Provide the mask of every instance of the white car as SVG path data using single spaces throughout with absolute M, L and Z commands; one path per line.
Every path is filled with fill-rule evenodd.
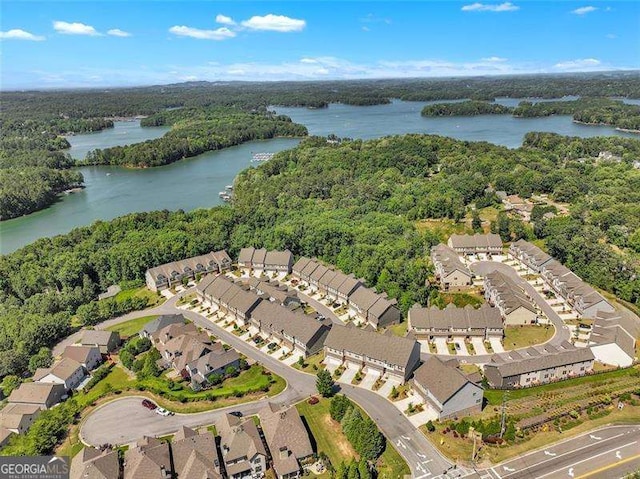
M 167 416 L 171 415 L 170 411 L 167 410 L 163 408 L 158 407 L 155 410 L 156 413 L 162 416 Z

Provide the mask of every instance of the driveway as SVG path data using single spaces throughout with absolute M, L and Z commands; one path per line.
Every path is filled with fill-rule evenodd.
M 366 389 L 371 389 L 378 378 L 380 377 L 380 372 L 370 371 L 363 377 L 362 382 L 361 381 L 360 386 Z
M 505 352 L 505 351 L 501 342 L 499 338 L 489 338 L 489 341 L 493 349 L 494 353 L 500 353 Z
M 396 387 L 400 385 L 399 381 L 395 379 L 387 379 L 385 383 L 376 391 L 379 395 L 387 399 L 392 390 L 394 386 Z
M 450 355 L 448 347 L 446 338 L 440 337 L 434 339 L 434 342 L 436 346 L 436 350 L 438 355 Z
M 469 356 L 470 354 L 466 346 L 464 337 L 455 337 L 453 338 L 454 344 L 458 345 L 460 349 L 456 349 L 456 354 L 459 355 L 464 355 Z
M 477 337 L 471 337 L 471 342 L 477 355 L 484 355 L 488 354 L 485 347 L 483 338 Z
M 351 384 L 351 382 L 354 378 L 359 369 L 357 366 L 347 364 L 347 366 L 344 372 L 338 380 L 339 382 L 347 384 Z

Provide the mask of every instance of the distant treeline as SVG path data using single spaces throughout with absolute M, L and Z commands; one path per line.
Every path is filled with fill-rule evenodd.
M 640 131 L 640 106 L 626 104 L 621 101 L 607 98 L 582 98 L 571 101 L 548 101 L 535 103 L 523 100 L 515 109 L 491 102 L 471 100 L 461 102 L 449 103 L 444 102 L 425 106 L 422 111 L 422 116 L 470 116 L 486 114 L 512 114 L 516 117 L 525 118 L 544 117 L 554 115 L 572 115 L 574 121 L 590 124 L 599 124 L 608 125 L 623 129 Z

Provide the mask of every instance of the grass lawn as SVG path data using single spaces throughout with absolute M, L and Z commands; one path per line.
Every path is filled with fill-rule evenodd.
M 296 405 L 299 412 L 304 418 L 315 440 L 317 447 L 317 452 L 325 452 L 335 468 L 342 461 L 349 462 L 353 458 L 358 457 L 347 439 L 342 432 L 340 424 L 332 420 L 329 413 L 330 400 L 321 398 L 319 404 L 311 405 L 304 401 Z M 391 444 L 387 442 L 387 447 L 378 461 L 378 479 L 394 479 L 401 478 L 406 474 L 410 474 L 408 466 Z M 315 477 L 329 477 L 327 474 Z
M 406 336 L 408 329 L 408 322 L 406 321 L 402 321 L 401 323 L 393 325 L 388 328 L 395 336 L 404 337 Z
M 147 322 L 149 322 L 158 317 L 157 315 L 151 315 L 133 319 L 119 324 L 106 328 L 108 331 L 112 331 L 117 332 L 124 338 L 132 336 L 138 333 Z
M 306 358 L 302 367 L 296 362 L 293 364 L 293 368 L 306 372 L 313 374 L 320 370 L 325 368 L 325 366 L 322 362 L 324 358 L 324 351 L 319 352 Z
M 474 292 L 457 293 L 449 292 L 439 292 L 438 296 L 432 300 L 432 304 L 437 306 L 442 309 L 448 305 L 452 304 L 459 308 L 462 308 L 468 305 L 475 307 L 482 305 L 485 301 L 484 297 L 480 293 Z
M 555 329 L 553 325 L 531 325 L 529 326 L 513 326 L 505 327 L 505 336 L 503 341 L 504 349 L 509 350 L 517 349 L 543 343 L 552 338 L 555 332 Z
M 544 385 L 524 389 L 512 390 L 509 391 L 509 399 L 517 399 L 532 396 L 539 396 L 543 393 L 567 388 L 575 386 L 581 386 L 596 385 L 601 382 L 614 378 L 618 378 L 635 374 L 639 369 L 637 366 L 624 369 L 620 369 L 605 373 L 581 377 Z M 484 396 L 487 400 L 489 405 L 497 405 L 501 404 L 504 391 L 500 390 L 493 390 L 489 389 L 484 391 Z
M 465 225 L 465 223 L 455 221 L 447 219 L 426 219 L 415 222 L 416 229 L 420 232 L 433 231 L 441 238 L 441 240 L 446 242 L 447 238 L 453 234 L 457 234 L 472 233 L 472 230 Z
M 139 297 L 146 298 L 148 302 L 148 307 L 156 306 L 164 302 L 167 299 L 163 296 L 158 294 L 151 291 L 145 286 L 142 286 L 138 288 L 129 289 L 120 291 L 115 297 L 116 301 L 120 301 L 119 302 L 132 297 Z

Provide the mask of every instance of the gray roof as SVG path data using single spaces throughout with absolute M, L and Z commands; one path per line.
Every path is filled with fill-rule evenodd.
M 602 345 L 613 343 L 617 345 L 631 358 L 635 358 L 635 344 L 640 332 L 640 327 L 631 317 L 623 316 L 616 312 L 610 312 L 598 311 L 595 318 L 589 340 L 589 344 Z
M 398 302 L 394 299 L 391 300 L 386 297 L 386 294 L 380 294 L 371 289 L 364 286 L 359 286 L 349 297 L 349 303 L 354 305 L 361 311 L 363 311 L 375 318 L 380 318 L 389 308 L 394 307 Z
M 468 276 L 471 277 L 473 276 L 469 269 L 460 259 L 459 255 L 450 247 L 444 244 L 439 244 L 431 248 L 431 258 L 433 262 L 441 267 L 445 276 L 447 276 L 455 271 L 459 271 Z
M 349 351 L 353 353 L 360 354 L 370 358 L 380 360 L 392 365 L 400 366 L 406 368 L 410 366 L 409 362 L 415 349 L 419 350 L 419 346 L 416 341 L 411 339 L 392 336 L 386 336 L 373 332 L 367 331 L 354 327 L 349 327 L 334 325 L 331 329 L 325 341 L 325 346 L 332 349 L 340 351 Z
M 306 429 L 295 406 L 289 406 L 281 409 L 270 403 L 259 413 L 261 426 L 273 460 L 274 468 L 279 476 L 288 474 L 299 470 L 300 466 L 298 461 L 312 455 L 313 449 Z
M 65 349 L 62 355 L 63 358 L 69 358 L 74 360 L 81 364 L 85 364 L 91 354 L 96 354 L 100 357 L 100 349 L 96 346 L 68 345 Z
M 267 256 L 267 250 L 263 248 L 259 248 L 261 249 L 255 249 L 253 253 L 253 255 L 251 261 L 254 264 L 265 264 L 266 254 Z
M 532 348 L 535 353 L 527 350 L 516 352 L 505 353 L 492 356 L 492 363 L 485 364 L 485 369 L 489 367 L 495 367 L 501 376 L 504 378 L 547 369 L 593 360 L 594 356 L 590 348 L 576 348 L 566 342 L 557 348 L 549 344 L 541 346 L 533 346 Z
M 91 447 L 85 447 L 77 454 L 73 458 L 71 462 L 70 475 L 70 479 L 119 479 L 120 467 L 118 457 L 118 452 L 109 450 L 101 451 Z
M 550 255 L 541 250 L 540 248 L 533 244 L 527 241 L 521 239 L 511 244 L 510 248 L 520 252 L 525 255 L 534 259 L 536 264 L 539 266 L 541 266 L 548 261 L 553 259 Z
M 299 298 L 296 292 L 287 288 L 287 287 L 276 282 L 264 281 L 254 277 L 249 279 L 249 284 L 252 288 L 261 293 L 282 303 L 283 303 L 289 298 Z
M 217 479 L 222 477 L 218 472 L 220 463 L 214 435 L 209 431 L 198 434 L 193 430 L 183 426 L 174 437 L 171 446 L 171 450 L 174 469 L 178 477 L 182 479 Z
M 293 259 L 293 254 L 288 250 L 283 251 L 268 251 L 265 258 L 264 263 L 268 265 L 285 266 L 289 266 Z
M 477 233 L 473 235 L 460 235 L 454 234 L 448 239 L 452 248 L 502 248 L 502 241 L 499 235 L 491 233 L 489 234 L 479 234 Z
M 444 364 L 440 359 L 435 356 L 430 356 L 414 373 L 414 381 L 427 390 L 443 405 L 459 391 L 470 381 L 463 373 L 456 368 Z
M 241 263 L 251 263 L 253 255 L 255 248 L 251 247 L 249 248 L 242 248 L 240 251 L 238 258 L 238 262 Z
M 27 382 L 28 383 L 23 383 L 16 389 L 12 391 L 7 402 L 13 403 L 46 404 L 52 394 L 54 394 L 56 390 L 64 390 L 64 385 L 51 383 Z
M 145 324 L 145 326 L 141 329 L 150 335 L 155 332 L 162 329 L 167 326 L 171 324 L 185 324 L 185 317 L 181 314 L 172 314 L 168 315 L 162 315 L 151 321 Z
M 205 378 L 212 371 L 224 368 L 240 359 L 238 352 L 233 349 L 225 350 L 220 343 L 214 343 L 211 348 L 211 352 L 207 353 L 188 364 L 189 369 L 192 374 L 199 374 Z
M 162 471 L 171 472 L 171 466 L 170 451 L 168 443 L 152 438 L 145 438 L 139 442 L 137 447 L 129 448 L 125 453 L 124 479 L 155 478 L 162 478 Z
M 42 409 L 36 404 L 25 404 L 7 403 L 0 411 L 0 426 L 9 429 L 18 429 L 24 417 L 27 416 L 33 417 L 38 415 Z
M 327 328 L 322 323 L 300 312 L 293 312 L 283 307 L 268 301 L 263 301 L 251 312 L 251 320 L 260 324 L 260 329 L 266 331 L 278 333 L 282 333 L 295 338 L 303 344 L 310 346 L 312 341 L 317 338 L 320 331 Z
M 211 252 L 206 254 L 168 263 L 148 269 L 147 271 L 156 281 L 160 276 L 164 276 L 167 280 L 171 278 L 174 272 L 178 274 L 183 274 L 187 271 L 192 272 L 204 271 L 218 265 L 218 261 L 222 252 Z
M 303 256 L 303 257 L 299 258 L 294 264 L 292 268 L 293 271 L 297 273 L 301 272 L 309 263 L 311 261 L 313 261 L 311 259 Z
M 110 331 L 102 330 L 85 330 L 82 335 L 81 344 L 84 345 L 92 345 L 107 346 L 110 340 L 114 335 L 119 338 L 118 333 Z
M 410 323 L 412 328 L 427 329 L 473 329 L 478 328 L 503 329 L 503 324 L 500 312 L 486 303 L 477 309 L 470 306 L 463 308 L 458 308 L 451 304 L 442 310 L 434 306 L 427 308 L 415 306 L 410 309 L 408 314 Z
M 217 432 L 221 439 L 220 445 L 225 463 L 235 461 L 246 456 L 249 460 L 256 454 L 267 456 L 267 452 L 261 439 L 257 427 L 251 418 L 242 418 L 226 413 L 217 424 Z M 243 470 L 249 469 L 251 465 L 245 464 L 240 468 Z
M 508 314 L 522 307 L 534 313 L 538 313 L 535 307 L 531 302 L 520 287 L 515 282 L 513 279 L 499 271 L 494 271 L 487 274 L 485 278 L 486 289 L 495 289 L 497 293 L 497 297 L 503 308 L 506 314 Z

